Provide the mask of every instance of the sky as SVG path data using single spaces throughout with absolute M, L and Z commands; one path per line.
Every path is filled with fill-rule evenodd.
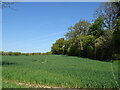
M 3 8 L 2 13 L 2 51 L 6 51 L 28 52 L 46 52 L 51 50 L 51 47 L 54 42 L 58 39 L 64 37 L 65 33 L 68 31 L 68 27 L 72 26 L 76 23 L 80 21 L 80 19 L 88 20 L 90 23 L 94 19 L 93 17 L 94 11 L 95 13 L 96 8 L 98 8 L 101 3 L 99 2 L 75 2 L 77 3 L 69 2 L 20 2 L 12 5 L 11 8 Z

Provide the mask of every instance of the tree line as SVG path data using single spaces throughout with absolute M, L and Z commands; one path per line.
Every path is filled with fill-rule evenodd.
M 28 53 L 15 52 L 8 52 L 0 51 L 0 55 L 4 55 L 15 56 L 24 55 L 28 56 L 33 55 L 48 55 L 52 53 L 50 52 L 42 53 L 40 52 Z
M 57 40 L 56 41 L 52 46 L 51 49 L 52 54 L 59 54 L 72 56 L 76 56 L 88 58 L 100 60 L 106 61 L 113 60 L 120 60 L 120 1 L 118 2 L 108 2 L 102 3 L 98 9 L 96 10 L 95 15 L 94 21 L 95 22 L 91 23 L 86 20 L 84 20 L 82 19 L 73 26 L 71 26 L 68 28 L 68 32 L 65 34 L 65 38 L 61 38 Z

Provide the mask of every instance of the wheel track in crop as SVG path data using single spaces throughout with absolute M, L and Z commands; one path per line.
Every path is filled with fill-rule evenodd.
M 113 69 L 113 64 L 111 63 L 110 62 L 111 66 L 111 71 L 115 82 L 119 89 L 120 90 L 119 85 L 116 79 Z
M 3 80 L 4 83 L 10 83 L 22 86 L 25 86 L 29 88 L 61 88 L 59 87 L 49 86 L 47 85 L 35 84 L 25 82 L 21 82 L 9 80 Z M 14 87 L 13 86 L 13 88 L 14 88 Z
M 47 61 L 47 56 L 45 56 L 45 58 L 43 62 L 40 63 L 46 63 Z

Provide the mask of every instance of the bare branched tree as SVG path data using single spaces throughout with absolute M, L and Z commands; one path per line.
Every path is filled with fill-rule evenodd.
M 0 2 L 0 8 L 8 8 L 15 9 L 11 7 L 14 3 L 15 2 Z
M 106 28 L 110 30 L 114 30 L 115 25 L 116 26 L 115 22 L 116 22 L 118 16 L 118 12 L 119 10 L 118 6 L 115 6 L 117 5 L 112 2 L 105 2 L 96 10 L 95 14 L 95 18 L 102 17 L 106 26 Z M 118 1 L 117 3 L 119 3 Z

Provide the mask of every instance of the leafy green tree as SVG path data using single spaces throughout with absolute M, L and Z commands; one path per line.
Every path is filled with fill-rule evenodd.
M 4 55 L 4 51 L 0 51 L 0 55 Z
M 69 47 L 67 49 L 68 55 L 73 56 L 79 56 L 80 52 L 78 51 L 80 51 L 79 40 L 76 38 L 75 38 L 68 40 L 69 42 Z
M 22 54 L 19 52 L 13 52 L 12 56 L 13 55 L 16 55 L 17 56 Z
M 97 38 L 101 36 L 103 33 L 104 27 L 104 23 L 102 18 L 100 17 L 98 18 L 96 18 L 98 19 L 94 21 L 94 22 L 90 27 L 88 33 L 88 35 L 93 35 Z
M 72 42 L 71 43 L 71 39 L 69 40 L 64 40 L 63 53 L 63 55 L 68 55 L 68 49 L 70 46 Z
M 91 59 L 94 55 L 94 49 L 95 39 L 93 35 L 89 35 L 87 36 L 81 36 L 77 38 L 74 38 L 69 40 L 68 39 L 69 43 L 67 50 L 68 55 L 73 56 L 89 57 L 91 57 Z
M 25 53 L 26 56 L 29 56 L 31 54 L 29 53 Z
M 95 41 L 95 37 L 92 35 L 89 35 L 85 36 L 79 37 L 80 45 L 80 49 L 81 51 L 80 50 L 81 54 L 80 56 L 82 57 L 86 57 L 90 58 L 94 57 L 94 51 Z
M 81 20 L 77 23 L 72 27 L 72 26 L 68 28 L 68 33 L 66 34 L 65 35 L 67 39 L 78 38 L 76 37 L 87 35 L 90 24 L 91 25 L 88 21 L 82 20 Z
M 51 48 L 53 50 L 51 50 L 53 54 L 63 54 L 64 52 L 65 41 L 64 38 L 61 38 L 59 39 L 55 42 Z
M 105 33 L 104 34 L 98 38 L 96 39 L 95 48 L 95 59 L 103 60 L 107 61 L 105 60 L 109 60 L 112 59 L 112 52 L 111 54 L 112 50 L 111 47 L 112 49 L 111 44 L 112 38 L 113 30 L 107 30 L 103 32 Z
M 115 31 L 114 31 L 112 40 L 113 48 L 112 50 L 113 52 L 114 59 L 120 59 L 120 17 L 119 15 L 117 22 L 116 21 L 116 26 Z
M 9 54 L 10 56 L 13 55 L 13 52 L 8 52 L 8 56 Z

